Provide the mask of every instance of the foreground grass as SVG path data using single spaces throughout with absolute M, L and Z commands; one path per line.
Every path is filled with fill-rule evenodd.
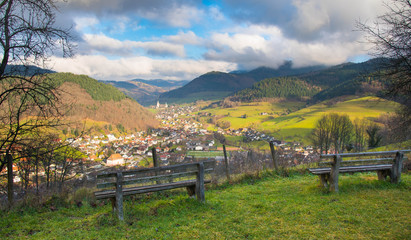
M 310 175 L 296 175 L 286 178 L 267 173 L 262 179 L 256 180 L 252 178 L 243 180 L 240 184 L 222 186 L 206 192 L 206 203 L 202 204 L 182 194 L 152 197 L 127 201 L 125 205 L 126 222 L 118 222 L 111 217 L 109 204 L 93 208 L 86 204 L 81 207 L 62 208 L 53 212 L 44 208 L 40 211 L 18 210 L 3 214 L 0 218 L 0 239 L 32 238 L 37 239 L 205 239 L 408 239 L 411 235 L 411 191 L 411 175 L 403 174 L 401 184 L 395 185 L 385 182 L 378 182 L 375 173 L 340 176 L 340 194 L 329 193 L 318 187 L 317 177 Z

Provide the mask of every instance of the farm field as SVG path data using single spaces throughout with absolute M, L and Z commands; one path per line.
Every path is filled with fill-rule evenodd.
M 332 104 L 328 104 L 324 102 L 307 107 L 304 107 L 305 104 L 301 102 L 288 102 L 270 103 L 266 102 L 246 103 L 234 108 L 223 108 L 207 109 L 202 111 L 208 112 L 216 116 L 224 116 L 220 119 L 231 123 L 231 128 L 237 128 L 252 127 L 260 131 L 268 133 L 279 139 L 287 141 L 299 141 L 305 143 L 309 142 L 307 137 L 312 130 L 316 122 L 322 115 L 334 112 L 342 114 L 346 114 L 353 120 L 356 118 L 365 118 L 369 119 L 378 118 L 381 114 L 393 112 L 399 104 L 376 97 L 368 97 L 352 99 Z M 240 118 L 246 113 L 247 118 Z M 260 115 L 264 112 L 268 113 L 268 115 Z
M 319 182 L 316 176 L 306 174 L 302 175 L 294 173 L 286 178 L 267 171 L 260 178 L 246 177 L 237 185 L 223 185 L 206 191 L 206 203 L 202 204 L 189 197 L 182 191 L 164 193 L 130 199 L 125 202 L 125 222 L 117 222 L 111 215 L 111 204 L 102 205 L 98 202 L 98 207 L 92 207 L 86 202 L 80 207 L 73 205 L 67 208 L 56 205 L 56 209 L 51 210 L 47 207 L 18 209 L 0 215 L 0 239 L 7 239 L 141 239 L 407 239 L 411 234 L 411 207 L 409 203 L 411 199 L 411 175 L 403 174 L 401 183 L 397 185 L 378 181 L 375 173 L 344 175 L 340 177 L 340 193 L 330 193 L 318 187 Z

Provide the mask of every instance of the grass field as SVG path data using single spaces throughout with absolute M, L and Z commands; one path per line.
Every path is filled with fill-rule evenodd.
M 312 130 L 317 120 L 324 114 L 334 112 L 342 114 L 346 114 L 353 120 L 356 118 L 365 118 L 369 119 L 378 118 L 381 114 L 393 112 L 399 105 L 394 102 L 375 97 L 363 97 L 339 102 L 333 105 L 328 105 L 324 103 L 317 104 L 304 108 L 304 103 L 300 102 L 288 102 L 270 103 L 266 102 L 248 103 L 243 104 L 239 107 L 223 109 L 219 108 L 203 110 L 217 116 L 224 116 L 222 119 L 230 122 L 233 129 L 253 126 L 252 127 L 260 131 L 268 133 L 282 140 L 291 141 L 299 141 L 305 143 L 309 143 L 307 137 Z M 239 117 L 247 113 L 247 118 L 241 118 Z M 261 115 L 262 112 L 266 112 L 270 115 Z
M 107 204 L 93 208 L 86 204 L 81 207 L 74 206 L 51 211 L 44 207 L 38 210 L 30 209 L 22 209 L 4 213 L 0 217 L 0 239 L 162 239 L 408 239 L 411 235 L 411 175 L 403 174 L 401 183 L 397 185 L 377 181 L 376 173 L 347 175 L 340 176 L 340 193 L 329 193 L 319 188 L 318 178 L 314 176 L 294 174 L 287 178 L 266 172 L 261 179 L 246 178 L 238 185 L 225 185 L 206 191 L 206 203 L 202 204 L 182 193 L 154 195 L 125 201 L 125 222 L 118 222 L 110 215 L 111 205 Z

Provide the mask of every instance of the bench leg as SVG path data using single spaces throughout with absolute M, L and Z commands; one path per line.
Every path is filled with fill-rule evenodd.
M 112 207 L 112 213 L 113 217 L 117 217 L 116 211 L 117 212 L 116 206 L 116 202 L 115 197 L 112 198 L 110 198 L 111 203 Z
M 377 171 L 378 180 L 383 181 L 387 179 L 388 178 L 386 177 L 390 175 L 390 171 L 388 170 L 381 170 Z
M 198 169 L 197 176 L 195 190 L 196 196 L 198 201 L 203 202 L 205 201 L 205 195 L 204 190 L 205 192 L 204 183 L 204 166 L 202 162 L 199 162 L 197 165 L 197 171 Z
M 330 185 L 330 188 L 329 188 L 331 192 L 338 192 L 339 190 L 338 184 L 339 180 L 339 170 L 342 159 L 340 155 L 335 155 L 333 161 L 331 168 L 329 181 Z
M 319 174 L 320 182 L 321 186 L 325 187 L 327 190 L 329 186 L 328 182 L 329 180 L 329 174 L 321 174 L 320 176 Z
M 401 174 L 403 162 L 403 153 L 401 152 L 397 152 L 396 156 L 394 160 L 394 164 L 392 165 L 391 174 L 390 179 L 391 177 L 391 183 L 399 183 L 401 179 Z
M 196 186 L 188 186 L 190 187 L 186 187 L 188 195 L 191 197 L 194 197 L 195 193 Z

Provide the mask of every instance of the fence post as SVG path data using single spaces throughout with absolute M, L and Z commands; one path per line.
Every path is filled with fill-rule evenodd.
M 203 202 L 205 201 L 205 197 L 204 180 L 204 166 L 203 162 L 199 162 L 197 165 L 197 170 L 196 189 L 196 196 L 198 201 Z
M 269 142 L 270 146 L 271 154 L 274 165 L 276 171 L 278 171 L 278 160 L 276 156 L 274 145 L 272 141 Z
M 394 164 L 392 165 L 391 174 L 390 178 L 392 183 L 399 183 L 400 181 L 403 162 L 403 153 L 399 151 L 400 152 L 397 152 L 394 160 Z
M 229 167 L 228 162 L 227 154 L 226 150 L 226 146 L 223 144 L 224 159 L 225 161 L 225 169 L 227 180 L 230 181 Z
M 338 154 L 334 155 L 334 157 L 333 162 L 331 168 L 329 183 L 330 181 L 330 191 L 334 192 L 338 192 L 339 190 L 338 184 L 339 176 L 339 170 L 341 162 L 342 157 Z
M 155 167 L 159 167 L 158 158 L 157 159 L 156 149 L 154 145 L 152 149 L 153 165 Z
M 122 190 L 123 180 L 123 176 L 122 172 L 117 172 L 116 181 L 116 189 L 115 204 L 115 208 L 116 208 L 115 212 L 117 213 L 118 219 L 122 221 L 124 220 L 123 209 L 123 194 Z
M 13 204 L 14 200 L 14 188 L 13 190 L 14 185 L 13 166 L 13 158 L 11 154 L 10 154 L 8 150 L 5 157 L 7 162 L 7 175 L 8 181 L 7 181 L 8 199 L 9 206 L 10 208 Z

